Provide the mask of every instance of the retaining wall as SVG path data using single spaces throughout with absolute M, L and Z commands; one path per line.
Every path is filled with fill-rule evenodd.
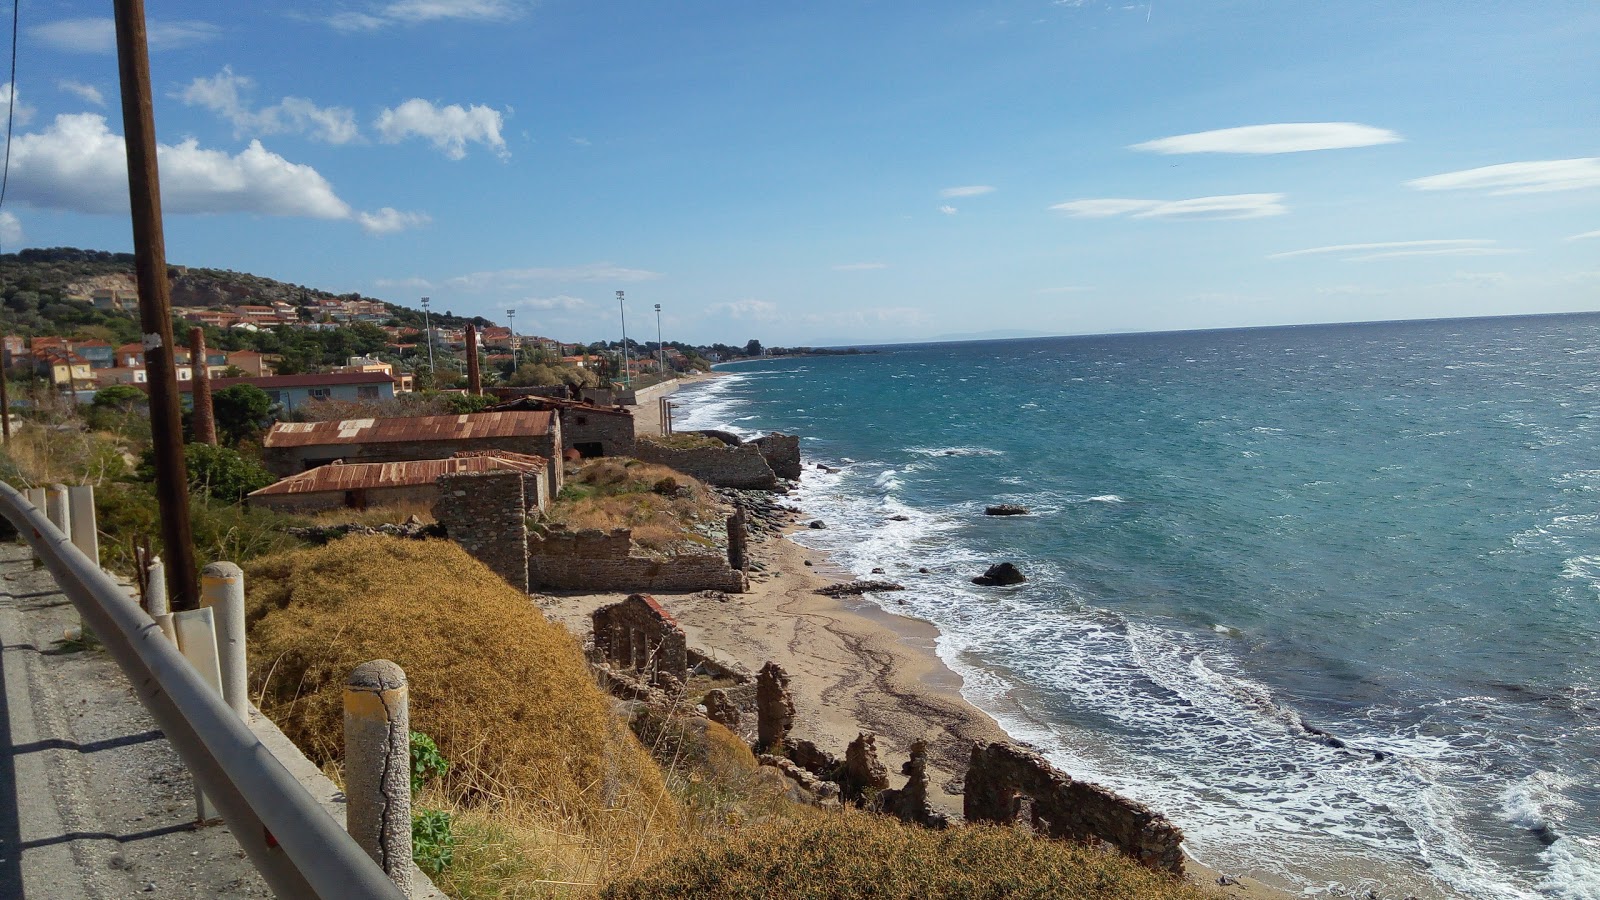
M 731 568 L 723 556 L 710 554 L 682 554 L 666 557 L 635 555 L 632 551 L 631 530 L 620 529 L 609 532 L 587 530 L 576 532 L 553 531 L 544 537 L 533 535 L 527 539 L 529 588 L 571 591 L 688 592 L 711 590 L 739 593 L 747 589 L 745 574 Z

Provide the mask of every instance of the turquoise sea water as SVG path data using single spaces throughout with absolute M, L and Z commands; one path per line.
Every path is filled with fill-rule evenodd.
M 940 655 L 964 677 L 966 696 L 1068 771 L 1148 801 L 1181 824 L 1194 855 L 1225 870 L 1263 873 L 1311 894 L 1383 884 L 1398 892 L 1473 897 L 1600 898 L 1600 316 L 1564 316 L 902 346 L 863 356 L 770 360 L 728 367 L 734 375 L 680 391 L 678 426 L 800 433 L 808 465 L 797 502 L 831 527 L 797 536 L 861 575 L 880 565 L 910 589 L 871 600 L 938 625 Z M 978 588 L 967 580 L 999 560 L 1015 560 L 1030 580 L 1015 588 Z M 998 501 L 1030 506 L 1030 517 L 985 518 L 982 507 Z

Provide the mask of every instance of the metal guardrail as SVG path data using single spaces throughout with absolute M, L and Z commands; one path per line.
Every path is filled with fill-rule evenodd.
M 139 697 L 266 882 L 280 898 L 403 900 L 404 894 L 319 805 L 226 704 L 199 676 L 153 621 L 118 584 L 88 558 L 17 490 L 0 482 L 0 514 L 10 521 L 48 567 L 62 590 L 128 678 Z

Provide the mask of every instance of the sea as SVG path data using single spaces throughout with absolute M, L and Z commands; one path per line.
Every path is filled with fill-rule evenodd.
M 965 697 L 1072 776 L 1097 782 L 1152 805 L 1181 826 L 1192 856 L 1223 871 L 1252 874 L 1304 895 L 1600 899 L 1600 315 L 1567 315 L 886 346 L 855 355 L 778 358 L 738 364 L 675 395 L 677 429 L 724 428 L 746 436 L 775 431 L 801 435 L 806 468 L 793 502 L 827 526 L 793 536 L 860 577 L 880 567 L 908 590 L 865 600 L 938 626 L 937 654 L 962 678 Z M 1015 562 L 1028 580 L 1014 587 L 979 587 L 969 580 L 1000 561 Z M 1025 505 L 1027 516 L 986 517 L 988 504 Z

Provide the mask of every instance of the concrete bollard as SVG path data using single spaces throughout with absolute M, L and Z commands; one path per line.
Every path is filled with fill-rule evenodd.
M 72 543 L 98 567 L 100 562 L 94 492 L 93 485 L 75 485 L 67 488 L 71 529 L 70 536 Z
M 202 680 L 220 695 L 222 680 L 218 657 L 214 613 L 209 607 L 178 612 L 169 616 L 174 627 L 180 652 L 194 668 Z M 218 818 L 219 813 L 195 783 L 197 822 L 205 823 Z
M 412 843 L 411 839 L 409 718 L 407 681 L 403 670 L 391 660 L 374 660 L 359 665 L 348 678 L 344 696 L 345 760 L 345 791 L 347 798 L 347 831 L 408 897 L 411 893 Z
M 164 574 L 164 566 L 159 557 L 153 557 L 147 567 L 148 583 L 144 599 L 146 610 L 166 637 L 176 645 L 178 641 L 176 630 L 170 608 Z
M 71 532 L 70 509 L 68 501 L 68 490 L 64 484 L 52 484 L 46 490 L 45 513 L 50 522 L 65 535 L 70 536 Z
M 46 492 L 44 488 L 26 488 L 24 493 L 29 503 L 37 509 L 43 511 L 46 506 Z M 42 568 L 43 564 L 42 558 L 30 546 L 30 555 L 35 569 Z M 26 542 L 24 537 L 19 533 L 19 540 Z
M 201 577 L 201 606 L 212 610 L 215 617 L 222 690 L 225 701 L 241 719 L 247 721 L 249 711 L 244 600 L 244 577 L 241 568 L 230 562 L 218 562 L 203 567 Z

